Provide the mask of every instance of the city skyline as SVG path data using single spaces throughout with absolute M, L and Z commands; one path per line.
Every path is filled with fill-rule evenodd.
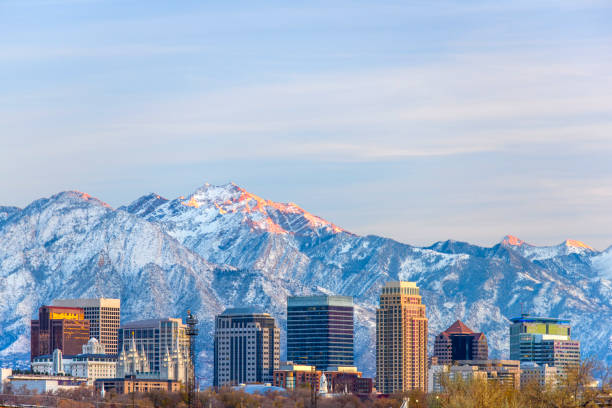
M 435 8 L 425 2 L 326 5 L 322 3 L 257 5 L 244 2 L 228 5 L 187 1 L 182 3 L 19 0 L 0 3 L 0 68 L 6 108 L 0 114 L 3 129 L 0 172 L 19 176 L 0 179 L 0 205 L 23 206 L 38 198 L 73 189 L 89 193 L 117 207 L 151 191 L 173 199 L 206 182 L 221 184 L 231 181 L 272 201 L 292 202 L 355 233 L 380 235 L 418 246 L 450 238 L 490 246 L 508 233 L 537 245 L 551 245 L 575 238 L 601 251 L 611 245 L 612 168 L 609 163 L 610 95 L 610 5 L 604 1 L 514 2 L 507 4 L 485 1 L 463 4 L 441 1 Z

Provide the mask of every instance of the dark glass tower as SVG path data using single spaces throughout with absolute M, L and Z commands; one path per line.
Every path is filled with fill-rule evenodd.
M 354 365 L 354 342 L 353 303 L 352 297 L 340 296 L 308 296 L 304 297 L 288 297 L 287 304 L 287 359 L 297 364 L 313 365 L 321 371 L 333 367 Z

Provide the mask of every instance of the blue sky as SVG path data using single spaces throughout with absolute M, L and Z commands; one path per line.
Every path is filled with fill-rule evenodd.
M 490 245 L 509 233 L 535 244 L 556 244 L 568 238 L 579 239 L 601 250 L 612 244 L 612 4 L 607 1 L 323 1 L 265 2 L 38 0 L 0 0 L 0 204 L 24 206 L 35 199 L 68 189 L 83 190 L 117 207 L 151 191 L 171 198 L 186 194 L 206 182 L 221 184 L 232 181 L 265 198 L 295 203 L 355 233 L 383 235 L 418 246 L 449 238 Z

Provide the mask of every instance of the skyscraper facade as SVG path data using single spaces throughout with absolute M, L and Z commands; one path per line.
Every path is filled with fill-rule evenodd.
M 571 328 L 569 320 L 545 317 L 536 317 L 523 314 L 521 317 L 511 319 L 510 334 L 510 358 L 522 362 L 533 362 L 542 366 L 546 364 L 557 368 L 557 372 L 561 375 L 565 374 L 567 369 L 578 366 L 580 362 L 580 342 L 571 338 Z
M 287 359 L 297 364 L 312 365 L 318 370 L 327 370 L 332 367 L 347 366 L 354 366 L 354 323 L 353 319 L 354 309 L 352 297 L 342 296 L 324 296 L 303 296 L 287 298 Z
M 58 299 L 53 301 L 53 305 L 57 306 L 82 308 L 84 311 L 84 318 L 90 322 L 90 332 L 89 336 L 97 339 L 105 348 L 106 354 L 118 354 L 118 330 L 120 326 L 120 299 L 97 298 L 95 299 Z
M 376 387 L 379 392 L 387 394 L 417 389 L 426 391 L 427 385 L 427 350 L 428 320 L 426 316 L 426 308 L 422 301 L 418 288 L 414 282 L 389 282 L 383 287 L 380 297 L 380 305 L 376 315 L 376 366 L 377 370 L 376 381 Z
M 458 320 L 449 327 L 449 328 L 442 332 L 436 337 L 434 345 L 434 356 L 438 358 L 438 364 L 451 364 L 455 361 L 460 360 L 488 360 L 488 345 L 486 337 L 483 333 L 475 333 L 462 322 Z
M 279 369 L 280 359 L 280 330 L 277 326 L 274 318 L 267 313 L 261 313 L 252 308 L 233 308 L 225 311 L 215 319 L 213 386 L 236 385 L 243 383 L 272 383 L 274 379 L 274 370 Z
M 84 311 L 80 308 L 48 306 L 43 306 L 39 308 L 39 320 L 31 320 L 31 359 L 43 355 L 51 355 L 57 348 L 65 355 L 76 355 L 81 353 L 83 345 L 87 344 L 89 337 L 89 321 L 84 319 Z

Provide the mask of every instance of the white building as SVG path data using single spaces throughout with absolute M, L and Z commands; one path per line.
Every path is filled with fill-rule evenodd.
M 69 390 L 78 388 L 87 384 L 87 379 L 85 378 L 70 377 L 64 376 L 55 376 L 36 374 L 16 374 L 8 377 L 8 381 L 15 392 L 24 387 L 30 391 L 34 391 L 41 393 L 54 392 L 58 390 Z
M 125 378 L 125 376 L 132 375 L 139 379 L 151 379 L 174 380 L 186 383 L 189 372 L 189 357 L 185 349 L 180 346 L 178 341 L 170 351 L 167 347 L 161 358 L 159 371 L 152 371 L 150 362 L 143 346 L 137 347 L 134 337 L 130 342 L 129 348 L 122 350 L 117 361 L 117 378 Z
M 120 327 L 118 339 L 119 343 L 118 373 L 119 378 L 123 377 L 122 373 L 133 373 L 139 378 L 145 378 L 167 380 L 177 379 L 185 383 L 187 376 L 183 374 L 189 361 L 189 348 L 190 340 L 187 334 L 187 325 L 179 318 L 162 318 L 158 319 L 143 320 L 125 323 Z M 136 364 L 132 368 L 125 364 Z
M 39 356 L 34 358 L 31 365 L 34 372 L 40 374 L 52 375 L 63 374 L 74 377 L 87 378 L 88 385 L 93 385 L 94 381 L 99 378 L 116 378 L 117 357 L 113 355 L 106 355 L 104 346 L 98 342 L 96 338 L 91 338 L 86 345 L 82 346 L 83 353 L 75 356 L 63 356 L 60 350 L 55 350 L 52 356 Z
M 449 365 L 431 365 L 428 370 L 428 382 L 427 393 L 438 393 L 442 392 L 442 375 L 449 372 Z
M 0 368 L 0 392 L 4 394 L 4 384 L 8 382 L 8 378 L 12 375 L 12 369 L 10 368 Z
M 479 370 L 479 367 L 467 365 L 433 365 L 429 367 L 428 376 L 428 393 L 440 393 L 444 391 L 444 382 L 445 380 L 453 382 L 460 380 L 467 382 L 479 379 L 487 380 L 487 372 Z

